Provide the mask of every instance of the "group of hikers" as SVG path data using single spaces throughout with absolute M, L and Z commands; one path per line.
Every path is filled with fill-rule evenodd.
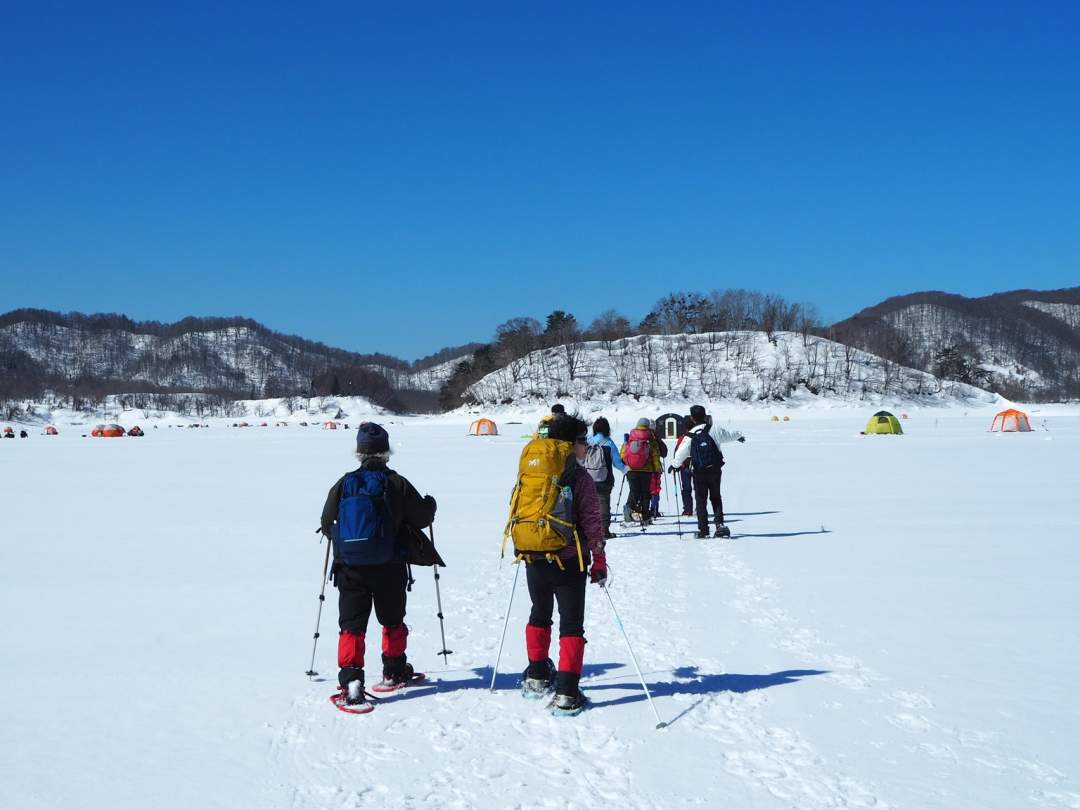
M 587 703 L 579 687 L 585 648 L 584 621 L 586 586 L 590 582 L 604 588 L 608 580 L 605 541 L 616 536 L 611 529 L 615 469 L 623 473 L 627 496 L 627 513 L 643 527 L 659 515 L 658 502 L 668 448 L 649 419 L 640 419 L 617 447 L 607 418 L 597 418 L 590 427 L 578 414 L 568 414 L 560 403 L 553 405 L 521 453 L 503 544 L 512 543 L 515 562 L 524 563 L 532 610 L 524 631 L 528 665 L 522 676 L 522 695 L 539 698 L 553 694 L 549 707 L 556 714 L 577 715 Z M 431 495 L 421 496 L 411 483 L 387 466 L 391 452 L 388 433 L 380 425 L 366 421 L 358 427 L 356 449 L 359 467 L 336 481 L 325 502 L 320 525 L 335 555 L 330 575 L 339 592 L 338 693 L 331 697 L 336 706 L 354 714 L 372 711 L 364 670 L 367 625 L 373 608 L 381 628 L 382 679 L 372 686 L 373 692 L 392 692 L 424 678 L 407 661 L 406 597 L 412 583 L 411 565 L 442 565 L 432 538 L 422 532 L 433 523 L 437 504 Z M 695 495 L 699 538 L 709 538 L 708 507 L 711 502 L 717 537 L 726 535 L 720 487 L 723 458 L 719 443 L 746 440 L 741 434 L 714 429 L 702 405 L 692 407 L 667 469 L 683 493 L 683 515 L 690 515 L 690 491 Z M 550 657 L 554 605 L 559 609 L 558 665 Z

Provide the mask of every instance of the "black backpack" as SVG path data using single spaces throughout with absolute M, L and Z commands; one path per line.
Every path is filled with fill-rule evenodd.
M 689 433 L 687 438 L 691 440 L 691 458 L 693 469 L 697 471 L 705 471 L 721 468 L 724 464 L 723 456 L 717 444 L 706 428 L 696 432 Z

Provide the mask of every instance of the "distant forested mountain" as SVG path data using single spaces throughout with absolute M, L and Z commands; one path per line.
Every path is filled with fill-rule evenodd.
M 416 388 L 433 400 L 440 383 L 428 370 L 468 353 L 469 347 L 449 348 L 414 364 L 386 354 L 357 354 L 275 331 L 247 318 L 186 318 L 175 323 L 137 322 L 118 314 L 88 315 L 22 308 L 0 316 L 0 399 L 34 399 L 47 393 L 79 400 L 96 400 L 113 393 L 143 393 L 162 397 L 182 393 L 201 393 L 224 400 L 332 394 L 364 396 L 383 406 L 400 410 Z
M 393 411 L 447 410 L 469 402 L 505 402 L 575 391 L 609 396 L 678 395 L 775 399 L 801 388 L 827 396 L 876 396 L 898 390 L 935 395 L 945 390 L 939 383 L 962 383 L 1019 400 L 1080 399 L 1080 287 L 1050 291 L 1019 290 L 975 299 L 934 291 L 892 298 L 829 327 L 822 324 L 813 305 L 788 302 L 779 296 L 744 290 L 673 293 L 659 300 L 639 322 L 610 309 L 585 326 L 571 313 L 556 309 L 542 322 L 526 317 L 513 317 L 498 326 L 491 341 L 446 348 L 412 364 L 390 355 L 354 353 L 277 332 L 246 318 L 186 318 L 175 323 L 137 322 L 118 314 L 86 315 L 24 308 L 0 315 L 0 406 L 47 397 L 67 399 L 73 408 L 90 407 L 109 395 L 131 395 L 150 407 L 181 410 L 192 394 L 210 412 L 231 401 L 277 397 L 358 396 Z
M 830 327 L 826 333 L 833 340 L 849 344 L 902 365 L 927 371 L 938 377 L 980 386 L 1017 400 L 1059 400 L 1080 398 L 1080 287 L 1047 291 L 1017 290 L 974 299 L 941 292 L 922 292 L 891 298 Z

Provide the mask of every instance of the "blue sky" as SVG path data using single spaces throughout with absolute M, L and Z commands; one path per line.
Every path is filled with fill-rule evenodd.
M 20 306 L 122 313 L 166 322 L 187 315 L 238 315 L 345 348 L 417 357 L 447 345 L 488 338 L 503 319 L 566 308 L 586 323 L 609 306 L 637 319 L 668 291 L 748 287 L 814 303 L 832 321 L 896 294 L 931 288 L 976 296 L 1019 287 L 1050 288 L 1080 284 L 1080 6 L 1075 4 L 713 3 L 51 4 L 7 4 L 0 39 L 0 312 Z

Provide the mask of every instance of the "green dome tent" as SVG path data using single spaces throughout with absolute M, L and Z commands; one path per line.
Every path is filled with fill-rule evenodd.
M 868 435 L 871 434 L 887 434 L 902 435 L 903 433 L 899 420 L 893 415 L 886 411 L 879 411 L 870 418 L 863 433 Z

